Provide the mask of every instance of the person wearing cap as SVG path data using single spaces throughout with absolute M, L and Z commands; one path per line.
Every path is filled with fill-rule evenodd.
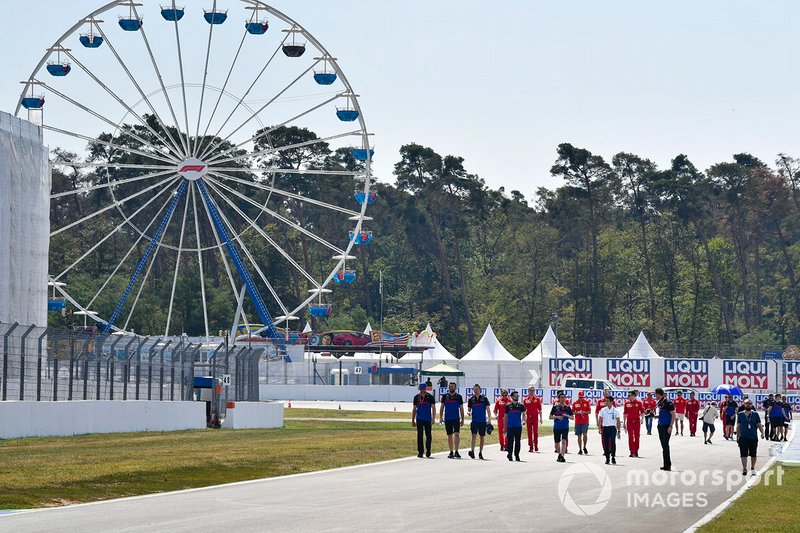
M 764 399 L 762 403 L 762 407 L 764 411 L 764 419 L 765 433 L 769 440 L 774 440 L 774 428 L 771 427 L 769 412 L 774 401 L 774 394 L 769 394 L 767 398 Z
M 667 471 L 671 471 L 671 459 L 669 441 L 673 430 L 675 418 L 675 408 L 673 402 L 667 398 L 662 388 L 656 388 L 655 393 L 659 408 L 657 428 L 662 449 L 663 463 L 661 470 Z
M 599 430 L 601 435 L 606 464 L 616 464 L 615 453 L 616 455 L 616 440 L 621 437 L 620 428 L 620 413 L 614 405 L 614 400 L 609 396 L 605 397 L 606 405 L 600 412 L 598 416 L 599 425 Z
M 697 399 L 694 391 L 690 391 L 689 397 L 686 404 L 686 416 L 688 417 L 689 423 L 690 436 L 695 437 L 697 432 L 698 416 L 700 408 L 700 403 Z
M 751 475 L 756 476 L 755 466 L 757 457 L 757 451 L 758 441 L 757 430 L 760 431 L 761 439 L 765 438 L 763 426 L 759 414 L 754 409 L 751 400 L 747 399 L 743 401 L 744 410 L 737 414 L 736 436 L 740 451 L 740 456 L 742 464 L 742 475 L 747 475 L 747 457 L 750 456 L 751 470 Z
M 534 387 L 528 387 L 528 393 L 523 402 L 526 412 L 526 424 L 529 448 L 529 453 L 538 452 L 538 434 L 539 426 L 542 422 L 542 402 L 540 398 L 536 396 Z
M 785 440 L 784 426 L 785 412 L 781 394 L 776 394 L 769 413 L 770 417 L 770 422 L 773 429 L 774 430 L 775 440 L 780 441 Z
M 639 457 L 638 453 L 640 445 L 640 437 L 641 423 L 644 409 L 643 404 L 637 397 L 637 391 L 633 390 L 628 392 L 628 399 L 624 402 L 623 413 L 625 421 L 624 426 L 625 430 L 627 431 L 630 457 Z
M 479 384 L 475 384 L 473 388 L 473 394 L 468 400 L 468 411 L 471 417 L 471 422 L 470 426 L 471 434 L 471 449 L 467 454 L 473 459 L 476 457 L 474 452 L 476 441 L 476 437 L 480 436 L 479 459 L 484 460 L 483 453 L 487 425 L 491 423 L 491 414 L 490 403 L 487 397 L 481 394 L 481 388 Z
M 497 398 L 494 407 L 494 413 L 496 417 L 498 434 L 501 450 L 505 452 L 507 443 L 506 441 L 505 422 L 506 411 L 505 408 L 507 404 L 511 402 L 507 388 L 502 388 L 500 398 Z
M 516 461 L 521 461 L 519 454 L 520 453 L 522 429 L 526 416 L 526 410 L 522 403 L 519 402 L 519 392 L 514 390 L 511 394 L 511 402 L 506 405 L 505 410 L 506 410 L 505 425 L 507 433 L 506 441 L 507 449 L 507 459 L 512 462 L 512 454 Z
M 588 454 L 587 443 L 589 423 L 589 416 L 592 410 L 590 402 L 585 397 L 585 392 L 582 390 L 578 392 L 578 399 L 572 405 L 572 410 L 574 415 L 575 427 L 574 431 L 579 449 L 578 452 L 579 455 Z
M 733 440 L 733 431 L 735 426 L 738 403 L 733 399 L 732 395 L 728 394 L 722 404 L 721 412 L 722 412 L 724 424 L 724 438 L 727 440 Z
M 712 438 L 715 431 L 715 419 L 719 417 L 719 412 L 717 407 L 713 401 L 709 401 L 706 405 L 701 415 L 700 414 L 703 424 L 704 444 L 712 444 L 711 438 Z
M 652 426 L 656 411 L 657 403 L 653 396 L 653 392 L 648 392 L 646 398 L 642 402 L 644 410 L 644 417 L 647 435 L 652 435 Z
M 566 462 L 564 455 L 566 453 L 569 428 L 569 422 L 573 417 L 573 412 L 570 406 L 566 405 L 566 396 L 562 391 L 558 395 L 558 403 L 552 406 L 549 417 L 554 422 L 553 429 L 554 439 L 558 453 L 557 462 Z
M 684 427 L 684 422 L 686 415 L 687 400 L 683 397 L 683 393 L 679 390 L 675 399 L 673 403 L 675 407 L 676 429 L 676 435 L 683 435 Z
M 417 428 L 417 437 L 418 457 L 423 458 L 423 432 L 425 435 L 425 447 L 424 449 L 426 457 L 431 457 L 431 446 L 432 440 L 431 427 L 435 405 L 435 398 L 431 394 L 427 392 L 425 384 L 419 384 L 419 394 L 414 395 L 411 419 L 412 419 L 412 426 Z
M 449 391 L 440 398 L 440 410 L 439 415 L 440 423 L 444 422 L 445 427 L 448 438 L 448 444 L 450 452 L 448 458 L 461 458 L 459 451 L 460 441 L 460 427 L 463 426 L 464 418 L 463 397 L 457 391 L 456 382 L 449 382 Z

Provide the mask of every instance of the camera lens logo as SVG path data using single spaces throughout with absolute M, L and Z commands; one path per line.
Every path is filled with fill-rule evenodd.
M 603 469 L 596 465 L 589 463 L 578 463 L 571 466 L 564 471 L 559 480 L 558 489 L 558 494 L 561 502 L 565 509 L 577 516 L 591 516 L 597 514 L 605 508 L 611 498 L 612 488 L 611 480 Z M 587 475 L 595 478 L 600 487 L 600 492 L 595 502 L 587 504 L 577 504 L 570 493 L 569 489 L 573 479 L 577 477 L 586 478 Z M 580 484 L 575 486 L 587 487 L 587 482 L 584 478 Z

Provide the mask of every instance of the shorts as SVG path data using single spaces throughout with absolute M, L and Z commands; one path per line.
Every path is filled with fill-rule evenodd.
M 575 424 L 575 429 L 574 434 L 577 436 L 584 435 L 588 434 L 589 423 L 584 423 L 586 424 Z
M 770 424 L 774 427 L 782 427 L 784 424 L 784 417 L 770 417 Z
M 445 427 L 447 435 L 451 435 L 454 433 L 460 433 L 460 419 L 455 419 L 453 420 L 445 420 Z
M 714 423 L 711 423 L 703 422 L 703 432 L 709 432 L 713 434 L 715 431 L 715 427 Z
M 676 413 L 676 420 L 680 420 L 681 421 L 685 420 L 685 414 L 683 413 Z
M 758 439 L 748 439 L 740 437 L 738 443 L 740 451 L 740 457 L 756 457 L 758 444 Z
M 725 418 L 725 425 L 731 426 L 735 426 L 736 415 L 729 415 L 731 416 L 726 415 Z
M 475 435 L 485 436 L 486 434 L 487 422 L 478 422 L 472 421 L 470 425 L 471 433 Z
M 563 429 L 554 429 L 553 432 L 555 443 L 561 442 L 561 440 L 568 441 L 568 435 L 569 431 L 568 427 Z

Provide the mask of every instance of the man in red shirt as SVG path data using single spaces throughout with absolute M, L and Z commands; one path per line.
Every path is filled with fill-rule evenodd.
M 534 387 L 529 387 L 527 396 L 523 401 L 526 413 L 526 423 L 529 445 L 529 452 L 538 452 L 538 427 L 542 422 L 542 400 L 536 396 Z
M 572 409 L 575 419 L 575 434 L 579 449 L 578 455 L 588 454 L 587 445 L 587 440 L 589 420 L 589 416 L 591 412 L 591 404 L 585 397 L 584 391 L 578 391 L 578 399 L 572 404 Z
M 644 411 L 645 423 L 647 431 L 647 435 L 652 435 L 652 423 L 655 416 L 656 411 L 657 403 L 653 396 L 652 392 L 648 392 L 646 398 L 642 402 Z
M 501 451 L 506 451 L 505 416 L 506 418 L 506 407 L 511 401 L 506 388 L 501 388 L 501 397 L 496 400 L 493 411 L 497 420 L 499 441 L 501 447 Z
M 686 416 L 688 417 L 689 421 L 690 436 L 694 437 L 696 434 L 698 420 L 698 416 L 700 408 L 700 403 L 695 396 L 695 392 L 690 392 L 690 397 L 687 401 L 686 406 Z
M 686 417 L 687 401 L 683 396 L 682 392 L 678 390 L 676 399 L 673 402 L 675 409 L 676 430 L 676 434 L 683 435 L 684 425 L 684 421 Z
M 643 417 L 644 409 L 643 402 L 638 399 L 636 390 L 629 391 L 628 399 L 624 403 L 623 415 L 625 422 L 624 426 L 628 434 L 628 438 L 630 457 L 639 457 L 638 454 L 640 439 L 641 422 Z

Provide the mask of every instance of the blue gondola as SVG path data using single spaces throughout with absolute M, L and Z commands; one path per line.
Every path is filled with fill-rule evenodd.
M 265 34 L 268 30 L 269 26 L 267 21 L 256 21 L 254 22 L 246 22 L 245 25 L 246 29 L 250 34 L 255 35 L 261 35 Z
M 356 110 L 350 109 L 337 109 L 337 116 L 340 121 L 347 122 L 352 122 L 358 119 L 360 113 Z
M 338 284 L 343 284 L 348 285 L 352 283 L 356 280 L 356 272 L 349 270 L 344 270 L 337 272 L 334 276 L 333 281 Z
M 379 195 L 375 192 L 370 192 L 369 195 L 362 192 L 355 192 L 354 196 L 356 200 L 359 205 L 363 205 L 366 201 L 367 205 L 372 205 L 377 199 Z
M 104 41 L 102 36 L 91 34 L 82 34 L 79 39 L 82 45 L 87 48 L 98 48 L 102 45 Z
M 68 75 L 71 71 L 71 67 L 68 63 L 56 62 L 52 62 L 47 65 L 47 70 L 52 76 L 61 77 Z
M 315 81 L 320 85 L 331 85 L 337 80 L 337 76 L 335 73 L 319 72 L 315 72 L 314 77 Z
M 59 312 L 63 311 L 66 307 L 66 300 L 62 299 L 54 298 L 50 298 L 52 299 L 48 299 L 48 312 Z
M 228 19 L 227 11 L 210 11 L 206 10 L 204 16 L 205 20 L 210 24 L 217 25 L 222 24 Z
M 285 44 L 282 48 L 284 54 L 288 57 L 295 58 L 300 57 L 304 54 L 306 49 L 305 44 Z
M 325 318 L 329 316 L 333 307 L 329 304 L 313 304 L 309 306 L 309 311 L 312 316 L 316 318 Z
M 120 27 L 125 31 L 139 31 L 143 25 L 142 19 L 133 17 L 132 18 L 126 17 L 120 17 L 118 22 Z
M 367 149 L 353 149 L 352 153 L 354 158 L 359 161 L 367 161 Z M 374 153 L 375 153 L 374 149 L 370 149 L 369 154 L 370 159 L 374 158 Z
M 371 243 L 373 239 L 373 231 L 362 231 L 357 234 L 351 231 L 349 233 L 349 239 L 357 245 L 367 245 Z
M 45 103 L 45 100 L 43 96 L 31 96 L 22 98 L 21 104 L 25 109 L 32 110 L 38 110 L 42 109 Z
M 180 8 L 166 7 L 166 8 L 162 6 L 161 10 L 161 14 L 164 19 L 171 22 L 175 22 L 180 21 L 184 17 L 185 13 L 185 8 Z

